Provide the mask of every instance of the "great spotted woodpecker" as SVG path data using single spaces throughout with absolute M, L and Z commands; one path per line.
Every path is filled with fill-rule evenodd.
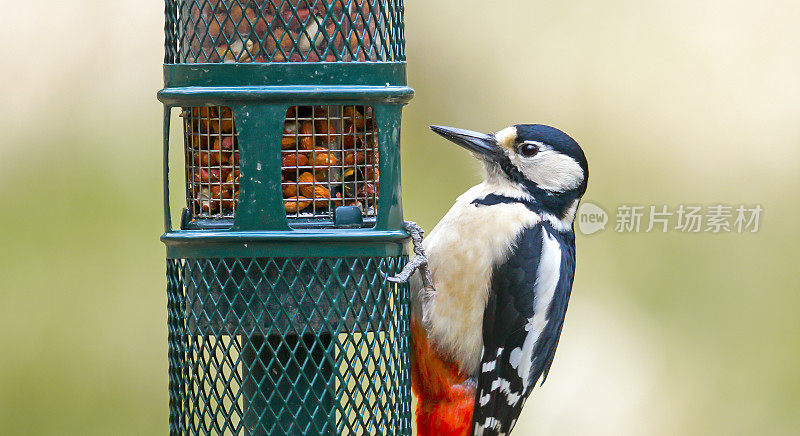
M 547 125 L 514 125 L 489 135 L 454 128 L 431 126 L 433 131 L 471 151 L 483 164 L 485 180 L 462 195 L 423 242 L 413 266 L 426 265 L 428 275 L 416 274 L 411 278 L 412 296 L 412 388 L 418 397 L 417 424 L 419 436 L 503 435 L 511 432 L 534 385 L 547 377 L 560 336 L 573 282 L 575 259 L 573 220 L 581 197 L 586 191 L 588 176 L 587 160 L 577 142 L 560 130 Z

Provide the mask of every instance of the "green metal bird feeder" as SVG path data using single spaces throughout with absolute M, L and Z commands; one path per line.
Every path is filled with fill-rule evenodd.
M 165 88 L 158 95 L 164 106 L 164 200 L 168 303 L 170 434 L 225 435 L 411 434 L 410 387 L 408 368 L 408 287 L 387 282 L 386 277 L 400 271 L 406 259 L 400 184 L 400 111 L 414 93 L 406 84 L 402 0 L 166 0 Z M 186 202 L 178 229 L 173 229 L 169 190 L 170 168 L 180 168 L 185 177 Z M 170 162 L 170 114 L 179 111 L 182 119 L 184 159 Z

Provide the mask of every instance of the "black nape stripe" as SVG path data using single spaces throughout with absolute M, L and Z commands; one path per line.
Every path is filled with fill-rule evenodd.
M 551 195 L 550 198 L 546 197 L 542 198 L 534 194 L 534 200 L 514 198 L 497 194 L 489 194 L 484 197 L 474 200 L 470 203 L 479 206 L 490 206 L 500 204 L 513 204 L 517 203 L 522 204 L 527 208 L 533 212 L 539 214 L 546 213 L 563 220 L 566 211 L 576 198 L 552 198 L 556 196 Z M 545 192 L 539 189 L 543 193 Z
M 534 201 L 530 200 L 514 198 L 496 194 L 489 194 L 486 196 L 472 201 L 471 204 L 482 206 L 489 206 L 501 204 L 522 204 L 535 213 L 539 214 L 546 212 L 539 204 Z

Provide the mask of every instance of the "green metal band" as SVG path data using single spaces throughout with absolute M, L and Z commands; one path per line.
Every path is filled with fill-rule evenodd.
M 177 231 L 166 233 L 160 238 L 166 243 L 175 242 L 248 242 L 253 241 L 290 243 L 300 241 L 309 242 L 338 242 L 345 241 L 368 242 L 398 242 L 407 240 L 410 236 L 404 231 L 379 231 L 368 229 L 316 229 L 312 230 L 294 230 L 290 232 L 276 231 L 238 231 L 240 232 L 199 230 Z
M 410 87 L 387 86 L 321 86 L 293 85 L 291 86 L 259 86 L 237 87 L 192 87 L 166 88 L 158 93 L 158 99 L 165 104 L 177 106 L 184 105 L 224 105 L 240 102 L 254 102 L 265 103 L 290 101 L 294 104 L 319 104 L 323 102 L 330 104 L 354 104 L 385 103 L 404 104 L 413 97 L 414 92 Z
M 164 82 L 166 88 L 181 87 L 231 87 L 308 85 L 313 86 L 337 86 L 344 85 L 367 86 L 403 86 L 407 84 L 405 62 L 338 63 L 254 63 L 222 64 L 164 64 Z
M 169 88 L 159 92 L 159 99 L 168 106 L 195 106 L 218 105 L 231 107 L 237 124 L 243 178 L 240 183 L 240 195 L 233 230 L 290 231 L 282 199 L 280 156 L 282 131 L 286 109 L 291 105 L 346 104 L 371 104 L 375 112 L 379 144 L 381 196 L 375 230 L 399 230 L 402 225 L 402 209 L 400 189 L 400 125 L 402 105 L 413 95 L 413 90 L 407 87 L 325 86 L 270 86 L 233 88 Z M 171 214 L 168 201 L 168 167 L 167 161 L 169 144 L 165 142 L 165 179 L 165 229 L 170 232 L 169 218 Z M 169 123 L 168 110 L 165 114 L 165 139 Z
M 222 231 L 177 231 L 166 233 L 160 237 L 167 247 L 167 257 L 172 259 L 183 258 L 265 257 L 288 257 L 305 256 L 328 257 L 378 257 L 397 256 L 405 254 L 405 244 L 409 237 L 405 231 L 379 231 L 368 229 L 330 229 L 326 230 L 296 230 L 289 232 L 267 231 L 242 231 L 238 232 Z

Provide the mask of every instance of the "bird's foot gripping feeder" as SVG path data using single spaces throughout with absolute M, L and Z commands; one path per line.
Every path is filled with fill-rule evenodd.
M 165 89 L 158 94 L 165 106 L 164 177 L 169 339 L 170 423 L 171 434 L 238 435 L 410 434 L 410 387 L 408 369 L 408 286 L 389 282 L 385 277 L 397 274 L 406 259 L 400 188 L 399 133 L 402 107 L 414 94 L 406 85 L 403 39 L 402 3 L 398 0 L 166 0 Z M 175 230 L 169 200 L 169 168 L 180 168 L 185 178 L 186 203 Z M 171 112 L 182 116 L 184 160 L 169 162 Z
M 423 243 L 424 231 L 416 222 L 410 221 L 406 221 L 403 226 L 410 236 L 415 256 L 412 260 L 408 262 L 398 274 L 387 279 L 391 282 L 398 283 L 407 283 L 418 269 L 419 270 L 423 289 L 428 289 L 433 290 L 432 277 L 428 265 L 428 259 L 425 253 Z

